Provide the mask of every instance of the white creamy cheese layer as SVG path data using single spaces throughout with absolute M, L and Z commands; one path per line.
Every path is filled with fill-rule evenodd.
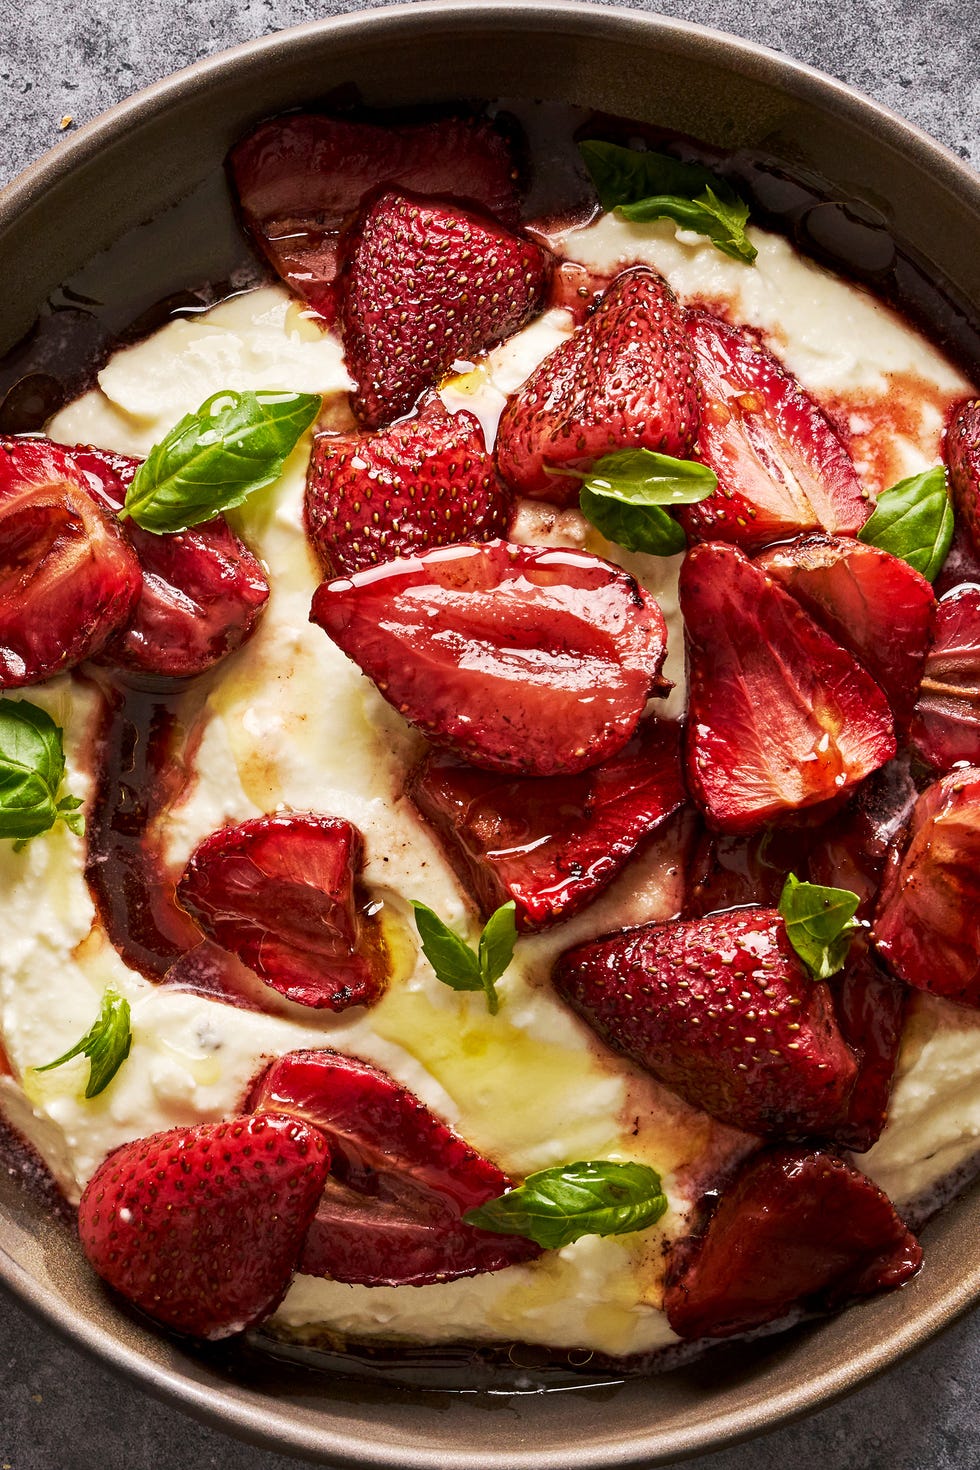
M 83 874 L 83 844 L 61 828 L 17 852 L 0 844 L 0 878 L 9 938 L 0 957 L 0 1034 L 15 1077 L 0 1082 L 0 1102 L 74 1200 L 109 1149 L 136 1136 L 232 1114 L 263 1061 L 299 1046 L 330 1045 L 380 1064 L 504 1168 L 516 1174 L 581 1158 L 639 1159 L 661 1170 L 671 1208 L 652 1231 L 617 1239 L 586 1238 L 529 1266 L 426 1288 L 370 1289 L 299 1277 L 277 1315 L 284 1325 L 415 1340 L 518 1339 L 618 1353 L 650 1350 L 674 1340 L 660 1308 L 664 1240 L 679 1232 L 692 1199 L 753 1141 L 709 1119 L 609 1053 L 552 994 L 547 978 L 554 955 L 579 939 L 675 911 L 676 881 L 669 846 L 654 843 L 588 911 L 550 933 L 523 939 L 501 988 L 502 1012 L 490 1018 L 481 996 L 453 993 L 438 983 L 417 948 L 407 902 L 418 897 L 472 936 L 479 927 L 449 866 L 399 790 L 420 741 L 307 616 L 318 575 L 301 527 L 308 440 L 294 453 L 281 480 L 237 513 L 236 524 L 268 568 L 273 594 L 255 637 L 208 678 L 203 711 L 195 716 L 193 775 L 169 817 L 167 857 L 178 871 L 199 839 L 220 825 L 279 808 L 312 809 L 350 818 L 365 835 L 367 885 L 382 902 L 397 968 L 388 992 L 374 1008 L 337 1017 L 278 1003 L 276 1015 L 259 1014 L 148 982 L 123 964 L 97 925 Z M 937 459 L 941 404 L 968 388 L 931 346 L 869 297 L 799 258 L 783 240 L 754 231 L 760 264 L 749 269 L 669 225 L 634 226 L 609 218 L 563 238 L 564 253 L 608 274 L 621 263 L 648 259 L 665 272 L 682 299 L 727 302 L 733 318 L 757 325 L 814 393 L 860 400 L 870 440 L 894 434 L 891 418 L 874 407 L 900 397 L 931 411 L 908 415 L 899 456 L 912 470 Z M 143 344 L 116 353 L 91 391 L 51 421 L 51 437 L 143 455 L 177 420 L 219 389 L 261 387 L 321 392 L 338 417 L 349 383 L 337 339 L 322 333 L 282 289 L 273 286 L 227 301 L 204 316 L 172 323 Z M 980 1082 L 969 1062 L 980 1038 L 980 1019 L 922 997 L 907 1037 L 889 1128 L 863 1164 L 899 1203 L 921 1193 L 974 1152 L 980 1124 Z M 569 314 L 554 310 L 443 387 L 446 405 L 475 411 L 491 436 L 506 397 L 572 329 Z M 676 606 L 677 563 L 616 553 L 573 511 L 554 516 L 529 503 L 518 521 L 522 539 L 586 545 L 629 566 L 662 601 L 670 629 L 671 713 L 683 707 L 683 646 Z M 83 1062 L 40 1076 L 29 1069 L 67 1050 L 90 1024 L 107 982 L 131 999 L 134 1037 L 131 1056 L 102 1096 L 82 1100 Z M 76 681 L 61 679 L 24 692 L 65 726 L 71 791 L 87 795 L 89 742 L 100 697 Z

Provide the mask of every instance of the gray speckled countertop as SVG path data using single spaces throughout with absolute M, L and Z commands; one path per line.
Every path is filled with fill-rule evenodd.
M 81 123 L 153 80 L 226 46 L 327 14 L 369 7 L 351 0 L 206 0 L 114 0 L 2 0 L 0 7 L 0 116 L 3 126 L 0 185 L 58 140 L 62 117 Z M 980 75 L 976 62 L 980 33 L 977 0 L 683 0 L 632 0 L 632 5 L 733 32 L 817 66 L 894 108 L 980 168 Z M 201 1470 L 234 1465 L 237 1470 L 288 1470 L 299 1461 L 237 1444 L 123 1383 L 27 1315 L 13 1300 L 0 1295 L 0 1375 L 3 1385 L 0 1419 L 0 1470 L 155 1470 L 162 1466 Z M 974 1388 L 980 1374 L 980 1316 L 974 1313 L 909 1361 L 837 1406 L 753 1442 L 688 1463 L 696 1470 L 916 1470 L 971 1470 L 980 1463 L 980 1408 Z

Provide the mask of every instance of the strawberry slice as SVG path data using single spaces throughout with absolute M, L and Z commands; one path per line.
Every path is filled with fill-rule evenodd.
M 93 501 L 86 476 L 59 447 L 41 438 L 0 438 L 0 687 L 9 688 L 37 683 L 68 669 L 100 651 L 116 628 L 125 623 L 140 592 L 142 579 L 138 562 L 115 520 Z
M 380 184 L 390 184 L 429 196 L 448 196 L 482 208 L 513 229 L 520 223 L 518 173 L 511 142 L 489 120 L 451 116 L 422 124 L 390 127 L 301 112 L 264 123 L 231 150 L 228 163 L 246 226 L 279 276 L 331 325 L 336 313 L 335 286 L 340 226 L 357 210 L 366 194 Z
M 873 925 L 875 944 L 892 973 L 909 985 L 975 1008 L 980 1006 L 980 768 L 968 767 L 956 770 L 927 788 L 916 804 L 906 833 L 893 849 Z
M 859 951 L 842 974 L 832 982 L 836 1014 L 842 1035 L 859 1058 L 858 1075 L 843 1116 L 829 1132 L 835 1145 L 856 1152 L 865 1152 L 877 1141 L 885 1124 L 909 997 L 907 988 L 889 976 L 863 947 L 863 943 L 854 947 Z
M 697 457 L 718 475 L 717 492 L 697 504 L 678 508 L 678 517 L 690 535 L 701 540 L 726 540 L 752 551 L 811 529 L 854 535 L 866 521 L 873 506 L 861 486 L 848 453 L 826 417 L 782 364 L 761 345 L 751 329 L 731 327 L 705 312 L 688 313 L 687 323 L 694 348 L 701 394 L 701 413 Z
M 423 1285 L 496 1270 L 538 1257 L 541 1249 L 523 1237 L 498 1235 L 463 1224 L 462 1214 L 504 1193 L 512 1181 L 429 1111 L 419 1099 L 380 1070 L 363 1061 L 329 1051 L 296 1051 L 277 1060 L 254 1084 L 247 1105 L 254 1113 L 287 1113 L 313 1124 L 327 1136 L 332 1154 L 331 1170 L 303 1251 L 300 1269 L 307 1274 L 371 1286 Z
M 757 559 L 757 564 L 789 591 L 838 644 L 852 652 L 889 699 L 899 730 L 908 729 L 932 633 L 936 602 L 930 583 L 907 563 L 881 549 L 849 538 L 815 535 L 770 550 Z
M 829 1310 L 847 1301 L 898 1288 L 919 1270 L 922 1250 L 886 1196 L 868 1179 L 835 1154 L 802 1148 L 778 1147 L 754 1155 L 726 1188 L 701 1234 L 678 1242 L 670 1260 L 664 1306 L 672 1329 L 684 1339 L 728 1337 L 785 1317 L 792 1312 Z
M 812 980 L 790 943 L 781 915 L 773 908 L 747 908 L 686 921 L 647 924 L 574 947 L 562 955 L 552 977 L 557 990 L 609 1046 L 633 1060 L 684 1099 L 723 1122 L 754 1133 L 790 1136 L 826 1132 L 839 1118 L 856 1078 L 856 1060 L 840 1035 L 828 986 Z
M 79 1203 L 78 1226 L 83 1249 L 96 1272 L 129 1301 L 162 1324 L 199 1338 L 220 1339 L 241 1331 L 271 1314 L 285 1294 L 322 1192 L 330 1161 L 325 1136 L 307 1123 L 269 1111 L 261 1116 L 175 1128 L 124 1144 L 109 1155 L 88 1184 Z
M 683 917 L 695 917 L 743 906 L 776 907 L 789 871 L 801 873 L 807 833 L 796 826 L 787 828 L 767 827 L 749 835 L 718 833 L 702 827 L 688 862 L 686 894 Z
M 870 919 L 876 901 L 890 845 L 908 820 L 918 795 L 910 768 L 910 759 L 907 753 L 882 767 L 864 782 L 846 807 L 808 837 L 806 863 L 809 881 L 825 886 L 846 888 L 858 895 L 860 902 L 857 915 L 861 919 Z
M 578 503 L 579 481 L 574 476 L 549 473 L 558 470 L 584 471 L 609 452 L 629 448 L 644 448 L 676 457 L 687 457 L 697 432 L 698 400 L 692 351 L 677 303 L 668 284 L 653 270 L 640 266 L 621 272 L 607 289 L 595 314 L 566 341 L 549 354 L 505 408 L 498 430 L 497 456 L 500 473 L 518 493 L 564 505 Z
M 364 862 L 361 834 L 348 821 L 314 813 L 289 812 L 259 817 L 222 829 L 205 838 L 194 851 L 176 889 L 179 902 L 194 917 L 204 933 L 244 962 L 274 989 L 297 1004 L 339 1011 L 377 1001 L 384 987 L 387 973 L 386 953 L 380 930 L 357 880 Z
M 963 401 L 953 409 L 948 423 L 945 444 L 945 457 L 948 469 L 951 494 L 957 518 L 965 528 L 973 549 L 980 554 L 980 399 Z
M 436 397 L 416 417 L 405 419 L 374 435 L 326 434 L 316 437 L 307 475 L 306 528 L 326 576 L 339 576 L 439 546 L 504 536 L 509 521 L 510 497 L 497 476 L 494 461 L 487 452 L 480 422 L 468 412 L 450 414 Z
M 687 746 L 689 788 L 714 827 L 723 832 L 746 833 L 799 810 L 840 797 L 894 755 L 896 747 L 890 710 L 880 689 L 854 659 L 811 620 L 794 599 L 732 545 L 710 543 L 694 547 L 682 566 L 679 597 L 688 637 L 690 693 Z
M 368 201 L 344 239 L 340 315 L 347 366 L 358 387 L 351 401 L 356 418 L 367 428 L 376 428 L 410 412 L 424 391 L 438 383 L 459 359 L 466 360 L 520 330 L 541 307 L 548 288 L 549 258 L 540 247 L 509 232 L 492 219 L 431 199 L 386 188 Z
M 424 817 L 432 824 L 457 874 L 486 920 L 504 902 L 515 900 L 517 929 L 530 933 L 565 919 L 587 906 L 616 876 L 640 844 L 651 835 L 687 800 L 680 763 L 680 728 L 676 723 L 643 720 L 627 746 L 602 764 L 574 777 L 507 778 L 475 769 L 445 752 L 431 752 L 409 777 L 407 792 Z
M 651 693 L 660 692 L 667 629 L 658 605 L 627 573 L 588 553 L 496 542 L 449 547 L 320 585 L 314 596 L 311 616 L 375 683 L 388 702 L 434 741 L 481 768 L 530 775 L 571 774 L 606 760 L 629 741 Z
M 941 772 L 949 771 L 958 763 L 980 764 L 980 586 L 966 585 L 942 597 L 938 605 L 933 642 L 927 658 L 911 729 L 912 744 L 924 761 Z

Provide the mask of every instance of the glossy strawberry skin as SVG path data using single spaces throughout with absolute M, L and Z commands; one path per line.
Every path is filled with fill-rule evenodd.
M 694 350 L 702 406 L 696 456 L 718 475 L 718 489 L 712 496 L 694 505 L 678 508 L 678 517 L 692 538 L 730 541 L 751 552 L 809 530 L 854 535 L 873 509 L 857 478 L 850 456 L 823 413 L 784 367 L 761 344 L 749 329 L 732 327 L 702 311 L 687 313 L 687 325 Z
M 957 519 L 964 525 L 974 551 L 980 553 L 980 399 L 965 401 L 956 406 L 950 415 L 945 442 L 945 456 L 948 469 L 950 490 Z
M 86 1187 L 79 1206 L 78 1225 L 82 1245 L 93 1268 L 126 1299 L 165 1326 L 199 1338 L 220 1339 L 238 1332 L 270 1315 L 286 1292 L 324 1186 L 331 1157 L 323 1133 L 298 1119 L 268 1112 L 261 1116 L 173 1129 L 123 1145 L 110 1154 Z
M 462 1214 L 502 1194 L 512 1183 L 505 1174 L 444 1125 L 416 1096 L 369 1063 L 330 1051 L 297 1051 L 279 1059 L 255 1082 L 246 1105 L 254 1112 L 288 1113 L 315 1125 L 328 1138 L 332 1153 L 331 1173 L 305 1244 L 300 1269 L 307 1274 L 367 1285 L 422 1285 L 500 1269 L 539 1256 L 539 1248 L 526 1239 L 494 1234 L 463 1224 Z
M 60 447 L 40 438 L 0 438 L 0 688 L 14 688 L 41 682 L 98 653 L 116 629 L 126 621 L 140 593 L 142 578 L 138 562 L 115 520 L 94 502 L 86 476 Z
M 867 950 L 865 942 L 856 943 L 843 974 L 834 977 L 831 983 L 837 1020 L 843 1037 L 858 1057 L 858 1075 L 844 1113 L 827 1134 L 835 1146 L 859 1153 L 868 1151 L 877 1140 L 885 1126 L 910 993 L 906 987 L 888 975 Z
M 900 1219 L 885 1194 L 837 1155 L 799 1147 L 776 1147 L 754 1155 L 725 1189 L 702 1234 L 677 1243 L 669 1267 L 664 1306 L 671 1327 L 684 1339 L 729 1337 L 780 1319 L 795 1311 L 829 1310 L 848 1301 L 895 1289 L 913 1276 L 921 1265 L 922 1249 Z
M 316 437 L 307 475 L 305 510 L 307 531 L 325 576 L 344 576 L 374 565 L 446 545 L 502 537 L 508 526 L 511 498 L 497 476 L 493 458 L 487 452 L 480 422 L 468 412 L 449 414 L 435 398 L 414 417 L 405 419 L 374 435 L 326 434 Z
M 721 832 L 747 833 L 806 808 L 838 799 L 894 755 L 896 747 L 891 713 L 883 693 L 858 663 L 811 620 L 794 599 L 732 545 L 710 543 L 694 547 L 685 558 L 680 581 L 680 602 L 687 631 L 690 695 L 687 735 L 688 786 L 712 826 Z
M 568 918 L 586 907 L 618 874 L 636 849 L 687 801 L 680 761 L 679 727 L 674 722 L 643 720 L 629 744 L 603 764 L 573 777 L 509 778 L 481 771 L 440 750 L 430 753 L 410 776 L 406 790 L 418 809 L 433 827 L 459 879 L 476 902 L 484 921 L 504 902 L 515 900 L 518 930 L 532 933 Z
M 561 956 L 552 978 L 557 990 L 609 1046 L 630 1058 L 683 1098 L 721 1121 L 750 1132 L 788 1137 L 827 1132 L 840 1116 L 856 1079 L 856 1061 L 840 1035 L 827 985 L 813 981 L 790 944 L 782 918 L 774 908 L 747 908 L 687 921 L 650 924 L 579 945 Z
M 386 953 L 376 921 L 365 914 L 366 899 L 357 883 L 363 864 L 363 842 L 356 828 L 344 820 L 314 813 L 289 812 L 255 818 L 210 834 L 197 846 L 177 886 L 177 898 L 208 936 L 252 968 L 269 985 L 295 1003 L 338 1012 L 357 1005 L 370 1005 L 380 997 L 387 976 Z
M 960 763 L 980 764 L 980 586 L 967 584 L 943 596 L 938 605 L 933 641 L 927 657 L 911 728 L 911 741 L 916 751 L 927 764 L 943 773 Z
M 649 695 L 660 690 L 666 631 L 660 608 L 629 575 L 591 554 L 494 542 L 446 548 L 322 584 L 314 596 L 311 617 L 374 682 L 387 700 L 434 742 L 480 768 L 529 775 L 575 774 L 610 757 L 630 739 Z
M 636 266 L 619 274 L 608 288 L 593 316 L 543 361 L 503 411 L 497 435 L 497 462 L 504 479 L 520 494 L 564 505 L 578 503 L 580 479 L 548 472 L 556 470 L 586 471 L 601 456 L 627 448 L 642 448 L 686 459 L 698 428 L 698 400 L 691 349 L 678 306 L 669 286 L 655 271 Z
M 550 262 L 542 248 L 509 232 L 492 219 L 427 198 L 386 189 L 369 199 L 344 239 L 340 315 L 347 367 L 358 386 L 350 401 L 356 418 L 366 428 L 379 428 L 411 411 L 423 393 L 448 374 L 457 360 L 467 360 L 517 332 L 539 311 L 547 292 Z

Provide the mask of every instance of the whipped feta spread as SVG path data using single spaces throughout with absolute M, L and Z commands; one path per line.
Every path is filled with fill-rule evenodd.
M 408 901 L 419 898 L 472 940 L 480 926 L 441 850 L 401 792 L 422 742 L 308 616 L 319 573 L 302 529 L 308 436 L 293 453 L 279 482 L 230 517 L 270 574 L 271 600 L 251 642 L 201 681 L 187 707 L 192 770 L 167 819 L 166 858 L 178 874 L 198 840 L 222 825 L 286 807 L 349 818 L 365 835 L 367 888 L 381 902 L 394 969 L 388 991 L 374 1008 L 336 1015 L 299 1008 L 273 995 L 270 1015 L 149 982 L 126 966 L 102 932 L 85 882 L 83 842 L 61 826 L 18 851 L 0 843 L 6 936 L 0 960 L 0 1038 L 11 1068 L 0 1080 L 0 1103 L 11 1124 L 33 1145 L 72 1202 L 110 1149 L 137 1136 L 235 1114 L 252 1079 L 269 1059 L 298 1047 L 331 1046 L 384 1068 L 513 1176 L 577 1159 L 638 1160 L 659 1169 L 671 1207 L 656 1227 L 620 1238 L 587 1237 L 526 1266 L 425 1288 L 364 1288 L 299 1275 L 271 1325 L 301 1336 L 316 1332 L 407 1341 L 526 1341 L 618 1355 L 651 1351 L 675 1341 L 660 1307 L 666 1241 L 683 1231 L 692 1201 L 755 1142 L 691 1107 L 602 1046 L 550 989 L 549 969 L 559 951 L 594 934 L 676 913 L 679 877 L 669 840 L 654 842 L 586 912 L 544 934 L 523 938 L 501 987 L 501 1012 L 490 1017 L 482 995 L 452 992 L 438 982 L 418 948 Z M 683 302 L 703 302 L 755 327 L 851 435 L 857 462 L 872 488 L 936 462 L 945 407 L 970 387 L 922 337 L 873 297 L 803 260 L 783 238 L 753 230 L 759 261 L 749 268 L 667 222 L 633 226 L 609 216 L 554 241 L 557 251 L 604 274 L 642 260 L 663 271 Z M 178 321 L 113 357 L 90 392 L 54 417 L 47 431 L 55 439 L 143 456 L 179 419 L 219 389 L 270 388 L 323 393 L 325 422 L 343 422 L 349 381 L 339 344 L 278 286 L 228 299 L 205 315 Z M 980 1149 L 980 1016 L 923 995 L 914 999 L 888 1125 L 879 1143 L 858 1162 L 901 1206 L 933 1188 Z M 448 407 L 476 412 L 491 439 L 506 398 L 574 327 L 569 313 L 554 309 L 477 363 L 465 363 L 441 392 Z M 517 520 L 518 539 L 584 546 L 628 567 L 658 597 L 669 623 L 670 714 L 684 710 L 683 641 L 676 596 L 678 562 L 628 554 L 604 541 L 577 513 L 526 504 Z M 132 1053 L 104 1094 L 85 1102 L 83 1060 L 42 1075 L 31 1069 L 68 1049 L 89 1026 L 108 983 L 129 999 L 132 1010 Z M 90 750 L 101 702 L 94 687 L 63 677 L 23 692 L 64 726 L 70 791 L 84 798 L 91 792 Z

